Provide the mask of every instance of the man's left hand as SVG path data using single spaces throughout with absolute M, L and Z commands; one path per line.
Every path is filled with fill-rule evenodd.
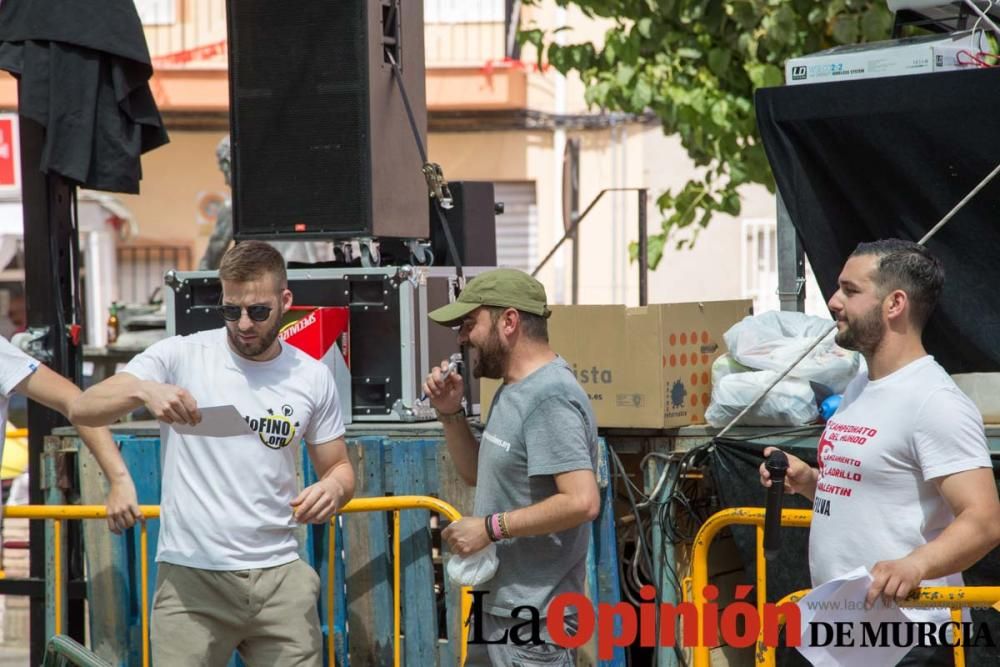
M 300 523 L 311 523 L 320 524 L 329 522 L 339 509 L 344 493 L 343 488 L 337 480 L 331 477 L 320 481 L 304 489 L 291 503 L 294 510 L 294 519 Z
M 490 539 L 485 526 L 485 517 L 465 517 L 452 523 L 442 531 L 442 537 L 448 544 L 453 554 L 464 557 L 480 551 L 490 544 Z
M 915 556 L 911 555 L 900 559 L 877 562 L 871 570 L 873 581 L 869 588 L 866 598 L 866 604 L 869 609 L 874 605 L 877 598 L 881 595 L 884 605 L 889 606 L 894 600 L 897 604 L 901 602 L 912 592 L 917 589 L 924 578 L 924 571 Z

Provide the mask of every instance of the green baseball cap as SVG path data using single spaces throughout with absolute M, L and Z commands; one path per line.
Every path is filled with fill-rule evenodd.
M 447 326 L 457 326 L 464 317 L 480 306 L 489 306 L 509 308 L 548 318 L 551 313 L 546 304 L 546 296 L 544 286 L 528 274 L 516 269 L 500 268 L 478 275 L 469 282 L 456 301 L 433 311 L 428 314 L 429 318 L 438 323 Z

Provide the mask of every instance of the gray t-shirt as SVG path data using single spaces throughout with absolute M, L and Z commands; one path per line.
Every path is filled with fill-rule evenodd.
M 554 475 L 577 470 L 596 470 L 597 428 L 590 402 L 565 361 L 560 356 L 517 383 L 502 385 L 495 396 L 479 449 L 474 515 L 482 517 L 495 512 L 510 511 L 535 504 L 557 493 Z M 499 564 L 496 576 L 479 588 L 491 591 L 484 599 L 484 611 L 508 616 L 514 608 L 524 605 L 535 606 L 543 617 L 553 596 L 567 592 L 585 592 L 585 565 L 590 535 L 590 524 L 583 525 L 554 534 L 505 540 L 497 544 Z

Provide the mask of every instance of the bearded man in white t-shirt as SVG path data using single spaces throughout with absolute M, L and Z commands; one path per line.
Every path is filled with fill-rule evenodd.
M 293 303 L 282 256 L 267 243 L 251 241 L 233 246 L 223 258 L 219 271 L 223 294 L 219 308 L 225 327 L 160 341 L 133 359 L 123 371 L 86 391 L 73 405 L 71 418 L 88 425 L 107 424 L 143 405 L 161 422 L 162 501 L 157 557 L 158 573 L 152 615 L 153 658 L 156 665 L 224 665 L 236 649 L 248 666 L 295 665 L 322 666 L 321 637 L 317 607 L 320 579 L 313 569 L 299 560 L 294 528 L 299 523 L 326 523 L 352 497 L 356 480 L 347 456 L 340 404 L 332 374 L 325 365 L 277 338 L 283 317 Z M 201 420 L 199 406 L 233 404 L 255 433 L 222 438 L 178 433 L 170 424 L 198 425 Z M 298 493 L 295 460 L 300 443 L 306 446 L 319 481 Z
M 941 366 L 925 350 L 920 337 L 944 285 L 944 267 L 922 245 L 895 239 L 860 244 L 846 263 L 838 280 L 839 288 L 827 304 L 837 321 L 837 344 L 863 353 L 868 366 L 847 386 L 840 407 L 827 424 L 818 446 L 818 470 L 790 455 L 785 487 L 814 501 L 809 550 L 811 579 L 814 587 L 865 565 L 874 577 L 865 603 L 901 601 L 920 586 L 962 586 L 962 573 L 1000 543 L 1000 507 L 981 415 Z M 951 646 L 923 646 L 912 649 L 899 665 L 952 665 Z M 942 625 L 950 620 L 947 609 L 920 610 L 920 620 Z M 760 470 L 763 485 L 771 485 L 763 464 Z

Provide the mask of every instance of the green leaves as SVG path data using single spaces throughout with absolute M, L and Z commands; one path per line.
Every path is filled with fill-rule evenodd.
M 840 44 L 849 44 L 856 43 L 860 35 L 860 21 L 858 16 L 850 15 L 839 16 L 834 19 L 832 33 L 834 40 Z
M 636 30 L 642 38 L 649 39 L 652 33 L 652 27 L 653 23 L 652 19 L 648 17 L 640 18 L 636 23 Z
M 749 183 L 763 184 L 773 192 L 774 182 L 756 128 L 752 94 L 756 88 L 784 85 L 784 63 L 791 58 L 840 44 L 887 39 L 893 20 L 884 0 L 555 0 L 558 6 L 577 6 L 586 16 L 608 19 L 615 25 L 605 35 L 603 48 L 589 43 L 559 45 L 538 29 L 522 30 L 518 39 L 537 46 L 552 66 L 562 73 L 577 72 L 586 87 L 585 98 L 591 107 L 638 114 L 651 109 L 659 118 L 667 134 L 676 134 L 703 176 L 689 181 L 678 191 L 661 193 L 656 202 L 663 216 L 660 233 L 649 236 L 649 259 L 651 268 L 659 262 L 667 243 L 690 246 L 700 230 L 717 214 L 740 215 L 739 187 Z M 629 249 L 633 260 L 638 249 Z M 526 0 L 528 4 L 539 4 L 539 0 Z
M 891 14 L 887 11 L 871 11 L 865 12 L 861 15 L 860 27 L 863 40 L 867 42 L 885 39 L 890 34 L 893 23 Z
M 653 90 L 649 83 L 644 79 L 638 79 L 633 88 L 630 103 L 631 108 L 645 110 L 651 104 L 653 97 Z
M 720 78 L 725 77 L 728 71 L 732 58 L 732 54 L 730 50 L 722 48 L 712 48 L 708 54 L 708 66 L 711 72 L 716 76 Z
M 747 71 L 754 88 L 779 86 L 783 84 L 784 80 L 783 72 L 777 67 L 771 64 L 751 63 L 746 66 Z

